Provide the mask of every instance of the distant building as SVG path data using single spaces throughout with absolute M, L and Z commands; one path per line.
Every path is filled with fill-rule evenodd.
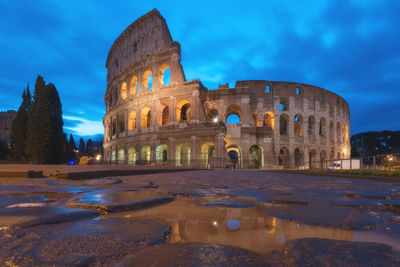
M 4 111 L 0 112 L 0 140 L 4 141 L 8 144 L 10 144 L 11 140 L 12 126 L 12 122 L 16 116 L 17 114 L 17 112 L 13 110 L 6 110 L 8 111 Z

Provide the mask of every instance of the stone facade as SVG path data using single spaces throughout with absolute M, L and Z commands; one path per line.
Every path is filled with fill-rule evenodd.
M 8 144 L 10 144 L 11 140 L 12 128 L 12 122 L 16 116 L 17 114 L 17 112 L 13 110 L 9 110 L 1 112 L 0 113 L 0 139 Z
M 130 164 L 161 164 L 198 167 L 225 167 L 233 164 L 240 168 L 262 168 L 267 169 L 289 167 L 305 168 L 310 167 L 319 167 L 320 161 L 350 157 L 349 133 L 350 117 L 348 104 L 343 98 L 327 90 L 306 84 L 260 80 L 238 81 L 234 88 L 229 88 L 229 84 L 221 85 L 215 90 L 209 90 L 198 80 L 186 81 L 181 62 L 180 44 L 173 40 L 164 19 L 157 10 L 153 10 L 135 21 L 119 36 L 110 49 L 106 65 L 108 71 L 105 98 L 107 111 L 103 121 L 105 129 L 104 145 L 105 159 L 109 163 Z

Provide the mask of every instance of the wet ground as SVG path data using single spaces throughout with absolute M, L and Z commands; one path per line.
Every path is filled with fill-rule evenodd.
M 400 183 L 266 172 L 202 170 L 172 173 L 163 173 L 73 181 L 45 177 L 37 179 L 0 178 L 0 266 L 54 266 L 95 266 L 99 265 L 114 266 L 279 266 L 400 266 Z

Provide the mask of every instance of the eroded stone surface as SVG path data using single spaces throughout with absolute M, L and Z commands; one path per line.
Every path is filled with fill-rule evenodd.
M 129 210 L 133 210 L 165 203 L 172 201 L 173 199 L 172 195 L 154 192 L 136 191 L 119 191 L 115 192 L 105 191 L 96 191 L 88 193 L 82 194 L 76 199 L 71 201 L 69 205 L 76 205 L 88 207 L 95 208 L 99 210 L 107 212 L 111 212 Z
M 350 242 L 325 239 L 311 238 L 305 239 L 298 239 L 290 241 L 285 244 L 282 252 L 272 253 L 269 255 L 277 261 L 287 263 L 293 266 L 366 266 L 400 266 L 400 252 L 393 250 L 390 246 L 374 243 Z
M 171 244 L 153 247 L 141 252 L 122 263 L 118 266 L 156 266 L 160 267 L 175 266 L 240 266 L 271 266 L 270 262 L 263 256 L 248 250 L 231 246 L 199 243 L 174 243 L 176 244 Z

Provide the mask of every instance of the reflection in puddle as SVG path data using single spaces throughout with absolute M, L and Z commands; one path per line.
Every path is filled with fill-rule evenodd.
M 246 208 L 214 207 L 196 205 L 193 200 L 187 199 L 176 199 L 173 203 L 129 213 L 134 216 L 157 218 L 164 222 L 168 223 L 172 228 L 172 233 L 169 238 L 169 242 L 201 242 L 223 244 L 240 247 L 254 251 L 258 253 L 265 254 L 273 250 L 279 250 L 286 241 L 301 238 L 323 238 L 350 241 L 378 242 L 388 244 L 400 250 L 400 242 L 393 239 L 380 233 L 371 231 L 365 232 L 355 232 L 341 229 L 302 224 L 292 221 L 275 218 L 264 214 L 262 205 Z

